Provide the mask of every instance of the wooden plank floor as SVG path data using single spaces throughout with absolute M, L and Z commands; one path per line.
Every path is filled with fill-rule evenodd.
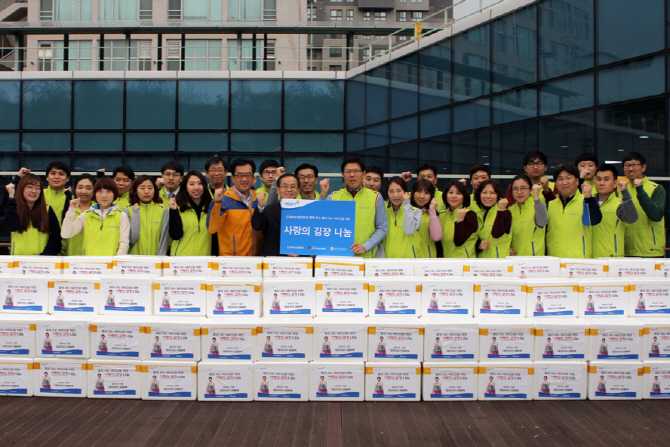
M 405 403 L 387 402 L 252 402 L 248 403 L 147 401 L 59 398 L 29 398 L 1 397 L 0 402 L 0 446 L 98 447 L 115 446 L 151 447 L 264 446 L 366 447 L 373 446 L 440 446 L 515 447 L 526 446 L 549 447 L 581 446 L 620 447 L 635 446 L 644 447 L 670 445 L 670 427 L 665 423 L 670 412 L 670 400 L 636 401 L 430 402 Z

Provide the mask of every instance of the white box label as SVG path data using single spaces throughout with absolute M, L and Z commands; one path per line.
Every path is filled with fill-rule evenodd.
M 639 359 L 640 345 L 640 338 L 638 330 L 604 330 L 600 329 L 597 336 L 600 341 L 597 356 L 598 359 L 624 359 L 635 360 Z
M 28 374 L 33 374 L 32 370 L 28 371 L 28 364 L 0 364 L 0 394 L 21 395 L 28 395 Z
M 255 285 L 214 285 L 212 292 L 215 297 L 213 315 L 254 315 L 255 298 Z
M 424 296 L 428 298 L 428 308 L 424 310 L 429 314 L 447 314 L 466 315 L 470 312 L 470 308 L 472 304 L 472 283 L 436 283 L 424 282 L 422 288 Z
M 209 346 L 207 354 L 208 359 L 250 360 L 252 352 L 252 329 L 248 328 L 221 328 L 217 329 L 209 329 L 209 336 L 203 336 L 209 338 Z
M 141 312 L 146 312 L 147 297 L 150 297 L 153 292 L 151 288 L 151 284 L 144 283 L 136 284 L 123 284 L 123 280 L 106 280 L 101 286 L 104 296 L 104 309 L 110 311 Z
M 266 358 L 306 358 L 306 342 L 307 332 L 305 327 L 265 327 L 262 334 L 257 335 L 263 339 L 261 357 Z
M 376 335 L 371 335 L 369 342 L 375 344 L 375 358 L 380 359 L 398 358 L 401 359 L 418 359 L 418 354 L 422 349 L 421 339 L 419 337 L 419 329 L 413 328 L 396 328 L 376 327 Z
M 203 290 L 203 285 L 198 282 L 188 283 L 181 282 L 179 283 L 159 283 L 158 297 L 156 299 L 160 300 L 160 314 L 179 313 L 186 313 L 201 312 L 201 305 L 204 305 L 206 298 L 206 290 Z
M 624 315 L 625 302 L 624 297 L 624 285 L 619 286 L 590 286 L 584 287 L 584 292 L 586 296 L 585 316 L 606 315 Z
M 157 329 L 153 329 L 150 335 L 151 339 L 151 358 L 194 358 L 194 353 L 195 337 L 193 329 L 174 329 L 161 328 Z
M 431 386 L 431 399 L 460 399 L 473 398 L 475 393 L 474 378 L 475 378 L 473 368 L 446 368 L 432 367 L 430 375 L 424 375 L 424 380 L 430 380 Z
M 426 342 L 432 344 L 431 359 L 475 359 L 476 339 L 478 336 L 478 329 L 464 329 L 450 328 L 448 323 L 445 323 L 445 327 L 430 329 L 430 333 L 426 333 L 427 338 Z
M 666 314 L 670 313 L 670 286 L 638 285 L 636 292 L 631 292 L 631 299 L 636 299 L 635 315 L 653 314 Z
M 28 280 L 4 280 L 5 290 L 2 291 L 5 295 L 3 305 L 3 309 L 8 310 L 13 310 L 39 312 L 43 310 L 44 303 L 47 303 L 48 291 L 45 284 L 41 281 L 32 282 Z
M 586 373 L 584 369 L 569 367 L 564 367 L 558 364 L 539 368 L 535 373 L 541 376 L 540 388 L 538 393 L 538 397 L 551 398 L 582 398 L 582 381 Z
M 529 359 L 531 354 L 533 340 L 530 329 L 512 329 L 489 329 L 487 341 L 488 345 L 488 351 L 487 358 L 492 359 L 499 359 L 503 358 L 510 359 Z
M 298 399 L 302 397 L 301 393 L 302 387 L 302 371 L 297 369 L 283 368 L 277 369 L 269 368 L 262 368 L 256 373 L 260 375 L 260 385 L 256 395 L 259 398 L 275 398 Z
M 368 292 L 366 287 L 364 287 L 364 283 L 352 284 L 324 283 L 317 287 L 316 294 L 317 305 L 321 306 L 322 312 L 327 313 L 346 313 L 363 314 L 365 303 L 368 299 Z
M 533 316 L 537 317 L 550 316 L 571 316 L 576 315 L 575 302 L 577 301 L 578 293 L 573 286 L 547 286 L 545 287 L 533 287 L 531 292 L 528 293 L 527 299 L 533 303 Z
M 338 328 L 334 328 L 322 327 L 319 332 L 319 337 L 315 342 L 320 344 L 321 347 L 319 356 L 321 359 L 336 358 L 362 358 L 366 346 L 367 329 L 363 328 L 356 330 L 350 330 Z
M 227 367 L 224 365 L 213 367 L 208 367 L 204 369 L 207 379 L 204 391 L 204 395 L 205 399 L 222 398 L 248 398 L 249 387 L 248 385 L 249 375 L 247 371 L 242 371 L 238 369 Z
M 94 380 L 93 395 L 132 395 L 134 396 L 138 394 L 137 379 L 138 373 L 134 365 L 111 365 L 93 364 Z
M 95 292 L 95 284 L 89 283 L 63 282 L 55 281 L 54 286 L 55 300 L 53 310 L 57 312 L 94 312 L 96 299 Z
M 1 324 L 0 329 L 0 354 L 10 355 L 29 355 L 31 346 L 30 341 L 30 324 L 14 324 L 10 322 Z
M 400 367 L 396 368 L 373 368 L 374 385 L 373 386 L 373 399 L 400 398 L 412 399 L 417 397 L 417 392 L 420 382 L 420 377 L 416 372 L 416 368 L 405 368 Z
M 264 299 L 271 300 L 270 309 L 270 315 L 295 314 L 304 314 L 308 315 L 312 314 L 312 300 L 314 291 L 311 287 L 308 291 L 306 287 L 300 286 L 283 286 L 273 285 L 269 287 Z
M 148 366 L 149 389 L 148 394 L 151 397 L 192 397 L 192 376 L 191 367 L 167 366 Z
M 51 322 L 42 324 L 42 330 L 41 355 L 83 355 L 84 337 L 85 328 L 83 324 L 67 324 L 55 322 Z
M 97 356 L 124 357 L 139 357 L 140 343 L 140 326 L 116 326 L 98 325 L 97 332 L 98 339 L 95 347 Z
M 586 345 L 586 336 L 584 330 L 558 329 L 544 329 L 542 338 L 537 336 L 536 343 L 542 343 L 544 347 L 542 354 L 542 359 L 585 359 Z
M 476 297 L 479 301 L 481 314 L 508 314 L 517 315 L 521 314 L 521 309 L 525 304 L 525 288 L 522 293 L 522 285 L 511 285 L 491 284 L 491 285 L 481 285 L 481 291 L 476 292 Z
M 486 383 L 479 386 L 485 386 L 485 399 L 491 399 L 517 398 L 526 399 L 528 396 L 528 384 L 529 378 L 527 368 L 486 368 L 486 374 L 479 378 Z
M 629 397 L 636 398 L 638 392 L 637 387 L 638 367 L 616 367 L 598 366 L 596 372 L 597 378 L 595 395 L 605 397 Z
M 360 397 L 363 391 L 360 387 L 360 385 L 363 374 L 363 370 L 354 370 L 334 364 L 331 366 L 324 366 L 316 368 L 314 379 L 317 381 L 316 398 L 333 397 L 346 397 L 351 398 Z
M 41 363 L 41 369 L 33 371 L 36 373 L 34 380 L 40 380 L 40 393 L 66 394 L 82 394 L 82 379 L 84 372 L 81 364 L 57 364 Z

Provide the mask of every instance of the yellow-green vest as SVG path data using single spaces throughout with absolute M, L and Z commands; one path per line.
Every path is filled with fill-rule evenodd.
M 424 258 L 436 258 L 436 244 L 430 237 L 430 215 L 428 211 L 422 214 L 420 226 L 417 232 L 419 236 L 419 243 L 417 257 Z
M 211 256 L 211 251 L 212 238 L 207 229 L 207 211 L 203 210 L 198 221 L 196 213 L 192 208 L 180 213 L 183 230 L 183 235 L 181 239 L 172 241 L 170 252 L 172 256 Z
M 129 196 L 129 192 L 126 192 L 126 193 L 118 197 L 116 201 L 112 203 L 115 204 L 119 206 L 120 210 L 124 210 L 130 206 Z
M 443 192 L 438 189 L 436 186 L 434 197 L 438 199 L 437 200 L 438 204 L 436 208 L 436 211 L 438 214 L 443 212 L 447 210 L 447 207 L 442 199 L 442 196 Z
M 117 208 L 113 208 L 107 212 L 103 222 L 97 213 L 91 209 L 87 210 L 85 214 L 84 239 L 84 255 L 89 256 L 115 256 L 118 252 L 120 236 L 120 222 L 123 211 Z
M 625 225 L 625 256 L 656 257 L 665 257 L 665 235 L 664 218 L 658 222 L 651 221 L 640 206 L 636 188 L 629 188 L 630 192 L 638 214 L 638 220 L 633 224 Z M 645 176 L 643 179 L 643 189 L 651 199 L 651 197 L 654 191 L 659 185 L 651 181 Z
M 50 235 L 41 232 L 32 226 L 32 222 L 30 222 L 27 230 L 22 233 L 17 232 L 11 232 L 11 255 L 22 256 L 29 256 L 40 255 L 46 247 Z M 51 206 L 47 205 L 47 217 L 50 207 Z
M 485 240 L 489 242 L 489 246 L 478 255 L 479 258 L 504 258 L 510 255 L 511 234 L 507 233 L 503 234 L 500 238 L 493 238 L 491 234 L 494 223 L 497 216 L 498 208 L 497 202 L 487 213 L 483 210 L 478 215 L 478 223 L 479 227 L 477 235 L 479 240 Z
M 625 232 L 625 223 L 618 218 L 616 212 L 622 201 L 614 192 L 600 205 L 600 210 L 602 215 L 602 219 L 600 223 L 592 228 L 592 255 L 594 258 L 603 257 L 623 257 L 625 252 L 624 244 Z
M 84 233 L 83 231 L 68 239 L 63 239 L 64 242 L 67 241 L 67 256 L 84 256 Z M 73 221 L 83 212 L 78 207 L 75 211 L 75 215 Z
M 416 258 L 417 254 L 419 238 L 418 232 L 409 235 L 404 232 L 404 210 L 402 204 L 396 215 L 391 204 L 386 210 L 388 226 L 388 232 L 382 242 L 386 258 Z
M 531 196 L 522 206 L 517 202 L 509 208 L 512 215 L 511 247 L 516 250 L 518 256 L 545 256 L 545 239 L 546 227 L 539 227 L 535 225 L 535 217 L 534 200 Z
M 380 194 L 364 187 L 357 192 L 355 197 L 345 188 L 342 189 L 332 194 L 332 200 L 337 201 L 356 201 L 355 230 L 354 241 L 358 244 L 364 244 L 376 231 L 375 219 L 376 211 L 376 205 L 378 198 L 381 200 Z M 355 255 L 366 258 L 374 258 L 377 250 L 377 246 L 365 253 Z
M 443 248 L 443 254 L 444 258 L 476 258 L 475 246 L 477 241 L 477 231 L 474 232 L 467 240 L 464 244 L 459 247 L 455 246 L 454 241 L 455 223 L 456 225 L 457 217 L 456 210 L 452 211 L 449 209 L 439 215 L 441 225 L 443 232 L 442 244 Z
M 592 227 L 584 224 L 589 219 L 588 212 L 582 193 L 578 190 L 573 197 L 564 208 L 559 196 L 548 204 L 548 222 L 546 234 L 546 247 L 547 255 L 552 256 L 570 258 L 592 258 Z
M 129 254 L 134 255 L 157 256 L 163 225 L 163 216 L 166 208 L 161 204 L 151 202 L 147 204 L 139 203 L 140 221 L 140 235 L 137 241 L 129 250 Z M 134 211 L 132 207 L 128 207 L 129 218 L 131 219 Z

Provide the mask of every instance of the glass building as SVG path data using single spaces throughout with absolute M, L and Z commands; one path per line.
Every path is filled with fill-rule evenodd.
M 230 160 L 244 155 L 257 161 L 274 157 L 290 170 L 304 162 L 315 163 L 322 172 L 337 173 L 343 153 L 356 154 L 392 174 L 415 169 L 420 161 L 436 162 L 442 175 L 462 177 L 475 162 L 489 164 L 495 176 L 519 174 L 524 152 L 538 149 L 548 154 L 550 166 L 571 161 L 581 152 L 594 152 L 601 161 L 619 162 L 623 154 L 635 150 L 647 155 L 649 176 L 659 179 L 667 188 L 668 166 L 668 5 L 664 0 L 555 0 L 529 1 L 509 0 L 510 7 L 494 9 L 464 21 L 389 55 L 345 73 L 162 72 L 149 75 L 143 72 L 108 73 L 102 72 L 0 73 L 0 160 L 5 173 L 25 166 L 38 171 L 54 158 L 69 161 L 75 171 L 91 171 L 127 163 L 139 171 L 158 171 L 164 160 L 177 159 L 187 168 L 203 169 L 205 160 L 216 153 Z

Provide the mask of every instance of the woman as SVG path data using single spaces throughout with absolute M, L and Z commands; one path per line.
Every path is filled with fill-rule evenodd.
M 660 346 L 657 340 L 657 337 L 655 336 L 654 335 L 653 340 L 651 345 L 650 354 L 655 355 L 659 355 L 660 353 Z
M 453 180 L 447 187 L 442 196 L 442 200 L 447 209 L 439 215 L 441 225 L 443 232 L 442 245 L 445 258 L 465 258 L 476 257 L 475 248 L 477 237 L 478 221 L 476 213 L 467 209 L 470 205 L 470 195 L 465 186 L 461 183 Z
M 277 295 L 275 292 L 271 306 L 271 312 L 280 312 L 281 310 L 280 300 L 279 300 Z
M 433 183 L 425 179 L 418 179 L 415 183 L 411 191 L 411 197 L 410 204 L 422 212 L 419 230 L 419 250 L 418 257 L 425 258 L 435 258 L 437 255 L 436 243 L 442 239 L 443 235 L 442 228 L 437 213 L 438 200 L 434 197 L 436 189 Z
M 261 394 L 269 394 L 269 384 L 267 381 L 267 377 L 263 375 L 259 390 L 260 395 Z
M 52 340 L 50 338 L 49 333 L 46 333 L 45 335 L 45 339 L 43 343 L 43 347 L 42 349 L 43 351 L 52 352 L 53 350 L 52 344 Z
M 379 395 L 384 395 L 384 391 L 383 384 L 381 381 L 381 377 L 377 377 L 377 382 L 375 383 L 374 394 Z
M 213 382 L 213 378 L 210 376 L 209 375 L 206 389 L 206 394 L 209 395 L 214 395 L 216 394 L 215 390 L 215 386 Z
M 478 258 L 504 258 L 510 254 L 511 233 L 512 216 L 507 207 L 508 202 L 503 193 L 499 183 L 494 180 L 489 179 L 482 182 L 475 191 L 475 200 L 482 211 L 478 212 L 479 223 L 479 229 L 477 234 L 479 241 L 477 247 L 479 251 Z
M 22 255 L 29 256 L 34 255 L 55 256 L 59 254 L 61 250 L 60 224 L 56 215 L 52 208 L 46 204 L 42 183 L 37 175 L 25 174 L 16 186 L 11 183 L 6 186 L 8 197 L 5 207 L 5 214 L 4 223 L 5 227 L 11 234 L 11 255 Z
M 441 387 L 441 383 L 439 381 L 439 377 L 435 376 L 435 381 L 432 388 L 432 395 L 442 395 Z
M 83 231 L 84 237 L 83 245 L 85 256 L 111 256 L 128 254 L 130 225 L 128 217 L 113 201 L 118 197 L 118 190 L 113 180 L 108 177 L 102 177 L 95 182 L 93 193 L 97 204 L 75 218 L 75 214 L 80 202 L 79 198 L 71 200 L 61 230 L 62 238 L 69 239 Z
M 104 392 L 105 391 L 104 386 L 104 379 L 102 379 L 100 372 L 97 376 L 97 378 L 95 384 L 95 391 L 102 392 Z
M 553 347 L 553 343 L 551 342 L 551 338 L 547 338 L 547 342 L 544 349 L 544 354 L 547 355 L 553 356 L 554 354 Z
M 386 344 L 385 344 L 383 336 L 380 336 L 380 339 L 377 345 L 377 347 L 376 354 L 385 355 L 386 355 Z
M 266 336 L 266 340 L 264 344 L 263 353 L 268 354 L 273 354 L 273 343 L 271 340 L 271 336 Z
M 436 337 L 436 340 L 434 344 L 433 350 L 433 354 L 436 355 L 440 356 L 443 354 L 442 345 L 439 337 Z
M 327 294 L 324 300 L 324 304 L 323 308 L 326 309 L 333 309 L 332 300 L 331 295 L 330 297 L 330 292 L 327 292 Z
M 254 212 L 251 218 L 251 225 L 254 230 L 263 232 L 263 247 L 260 256 L 280 256 L 281 218 L 281 203 L 273 203 L 267 204 L 268 195 L 261 192 L 258 196 L 258 210 Z M 277 192 L 282 199 L 295 199 L 299 192 L 300 183 L 296 175 L 289 173 L 285 173 L 280 176 L 277 181 Z M 292 257 L 297 255 L 291 254 Z
M 550 389 L 548 380 L 548 376 L 543 376 L 543 381 L 541 382 L 540 391 L 541 394 L 550 394 Z
M 159 382 L 156 375 L 154 375 L 152 376 L 152 380 L 150 383 L 150 392 L 153 393 L 160 393 L 159 384 Z
M 602 376 L 601 374 L 600 379 L 597 385 L 597 392 L 604 393 L 606 393 L 606 382 L 603 375 Z
M 495 385 L 494 381 L 493 380 L 493 376 L 490 376 L 489 378 L 489 382 L 487 383 L 486 390 L 486 394 L 496 394 Z
M 215 304 L 215 312 L 224 312 L 224 306 L 221 294 L 217 294 L 217 298 Z
M 602 340 L 599 350 L 598 356 L 608 356 L 608 346 L 605 338 L 602 338 Z
M 490 345 L 490 347 L 489 354 L 492 355 L 496 356 L 499 355 L 499 350 L 497 341 L 496 337 L 492 337 L 492 341 Z
M 73 219 L 75 219 L 80 215 L 90 209 L 93 205 L 93 190 L 96 179 L 92 175 L 84 174 L 75 182 L 75 197 L 80 200 Z M 84 234 L 81 233 L 69 239 L 67 245 L 67 256 L 84 256 Z
M 331 346 L 328 337 L 326 337 L 328 336 L 324 337 L 324 341 L 322 344 L 322 349 L 321 353 L 326 355 L 330 355 L 331 353 Z
M 535 313 L 544 313 L 544 311 L 543 304 L 541 300 L 541 296 L 537 296 L 537 300 L 535 304 Z
M 170 252 L 171 256 L 211 256 L 212 237 L 207 230 L 207 213 L 212 199 L 209 193 L 206 193 L 206 181 L 203 175 L 195 170 L 191 170 L 183 178 L 180 189 L 176 197 L 168 201 L 169 209 L 169 236 L 173 240 Z
M 130 202 L 133 206 L 124 209 L 130 221 L 130 241 L 131 247 L 129 254 L 135 255 L 162 256 L 167 255 L 168 243 L 168 231 L 169 211 L 167 207 L 162 205 L 163 200 L 160 195 L 154 179 L 147 175 L 141 175 L 132 183 L 129 193 Z
M 318 386 L 317 393 L 322 394 L 327 394 L 327 383 L 324 376 L 320 376 L 320 380 L 318 384 Z
M 376 310 L 381 311 L 385 311 L 385 301 L 383 297 L 383 293 L 380 293 L 379 296 L 376 306 Z
M 164 291 L 164 296 L 162 297 L 161 306 L 162 309 L 170 309 L 170 301 L 167 290 L 165 293 Z
M 152 351 L 152 355 L 162 355 L 162 345 L 160 341 L 159 336 L 155 336 L 155 340 L 153 344 Z
M 5 298 L 5 306 L 12 306 L 14 305 L 13 300 L 13 296 L 11 292 L 11 289 L 7 289 L 7 294 Z
M 420 244 L 420 240 L 418 231 L 420 226 L 422 211 L 411 207 L 407 184 L 401 177 L 393 177 L 387 184 L 386 190 L 389 201 L 387 208 L 388 231 L 382 242 L 386 258 L 417 258 Z
M 59 290 L 56 298 L 55 307 L 62 308 L 64 308 L 64 300 L 62 294 L 62 290 Z
M 212 337 L 212 342 L 210 346 L 209 354 L 213 356 L 218 356 L 219 354 L 219 348 L 216 337 Z
M 105 337 L 104 333 L 101 337 L 100 342 L 99 340 L 98 352 L 104 352 L 104 353 L 108 352 L 107 342 L 105 338 Z
M 661 385 L 658 376 L 654 376 L 654 381 L 652 382 L 651 393 L 660 393 L 661 391 Z
M 545 232 L 548 221 L 546 204 L 541 200 L 540 193 L 542 188 L 541 184 L 533 185 L 529 177 L 525 175 L 517 175 L 512 181 L 512 192 L 516 202 L 508 209 L 512 216 L 511 243 L 510 254 L 520 256 L 545 256 Z M 532 191 L 533 201 L 529 200 Z
M 109 290 L 109 294 L 106 299 L 106 307 L 115 307 L 115 297 L 112 290 Z
M 51 389 L 50 383 L 50 379 L 48 375 L 48 372 L 44 372 L 44 376 L 42 379 L 41 389 Z

